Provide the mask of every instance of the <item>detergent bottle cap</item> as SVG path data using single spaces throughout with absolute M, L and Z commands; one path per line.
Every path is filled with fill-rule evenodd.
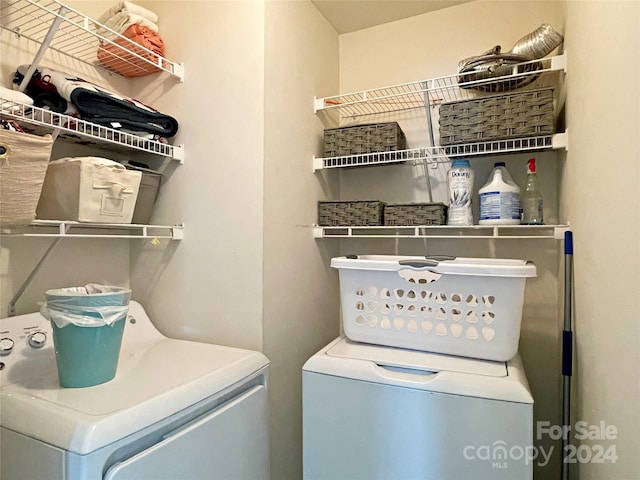
M 470 165 L 469 160 L 465 159 L 454 159 L 452 163 L 452 168 L 469 167 Z

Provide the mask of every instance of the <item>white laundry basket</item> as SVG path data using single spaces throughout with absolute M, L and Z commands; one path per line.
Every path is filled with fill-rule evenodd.
M 333 258 L 330 265 L 339 270 L 342 319 L 345 335 L 354 341 L 499 361 L 509 360 L 517 353 L 519 339 L 526 277 L 536 277 L 536 266 L 524 260 L 510 259 L 361 255 Z

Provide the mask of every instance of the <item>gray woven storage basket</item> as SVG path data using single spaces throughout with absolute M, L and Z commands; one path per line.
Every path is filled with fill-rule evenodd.
M 442 203 L 406 203 L 404 204 L 386 204 L 384 208 L 384 225 L 393 226 L 433 225 L 442 225 L 446 224 L 446 218 L 447 206 Z
M 376 201 L 342 201 L 340 202 L 318 202 L 318 225 L 323 226 L 378 226 L 382 225 L 383 211 L 384 202 Z
M 397 122 L 369 124 L 329 129 L 324 130 L 324 158 L 333 157 L 400 150 L 406 149 L 406 138 L 404 133 Z
M 508 139 L 552 134 L 555 132 L 554 125 L 553 88 L 548 88 L 504 95 L 492 96 L 442 104 L 439 109 L 439 121 L 440 145 L 446 145 Z

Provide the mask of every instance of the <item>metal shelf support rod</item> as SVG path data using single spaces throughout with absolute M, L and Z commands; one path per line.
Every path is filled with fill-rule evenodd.
M 34 277 L 37 273 L 44 262 L 63 238 L 56 238 L 50 245 L 44 253 L 38 262 L 23 282 L 22 284 L 8 304 L 8 316 L 15 316 L 15 306 L 17 302 L 20 298 Z
M 68 10 L 65 6 L 61 6 L 55 19 L 52 23 L 34 58 L 18 88 L 19 92 L 24 92 L 45 53 L 58 30 Z

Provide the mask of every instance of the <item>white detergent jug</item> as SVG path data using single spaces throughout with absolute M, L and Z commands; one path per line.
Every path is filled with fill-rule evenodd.
M 496 162 L 487 183 L 479 190 L 479 225 L 515 225 L 520 224 L 521 213 L 520 206 L 520 189 L 511 177 L 503 162 Z

